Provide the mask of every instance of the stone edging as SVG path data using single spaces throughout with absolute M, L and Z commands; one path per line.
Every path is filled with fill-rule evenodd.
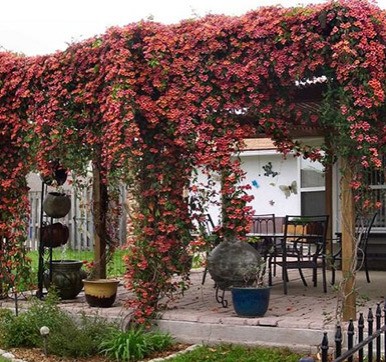
M 193 350 L 203 345 L 199 344 L 195 344 L 191 346 L 190 346 L 184 350 L 180 351 L 177 352 L 166 357 L 161 358 L 157 358 L 147 361 L 150 362 L 160 362 L 168 360 L 177 356 L 180 355 L 184 354 Z
M 21 359 L 16 358 L 11 352 L 8 352 L 4 350 L 0 349 L 0 356 L 4 358 L 8 359 L 13 362 L 27 362 Z
M 193 350 L 201 346 L 201 344 L 197 344 L 190 346 L 184 350 L 175 353 L 166 357 L 162 358 L 157 358 L 147 361 L 150 362 L 161 362 L 175 357 L 179 355 L 184 354 Z M 0 356 L 4 358 L 8 359 L 12 362 L 27 362 L 25 361 L 17 358 L 10 352 L 0 349 Z

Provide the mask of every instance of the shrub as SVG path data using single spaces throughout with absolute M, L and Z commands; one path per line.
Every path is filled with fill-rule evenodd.
M 108 357 L 120 361 L 135 361 L 140 360 L 151 354 L 151 353 L 165 349 L 173 344 L 173 338 L 168 334 L 157 332 L 147 332 L 142 328 L 133 329 L 133 328 L 127 331 L 118 331 L 105 340 L 101 342 L 100 351 Z
M 53 292 L 44 303 L 35 297 L 31 298 L 29 307 L 27 311 L 19 314 L 17 316 L 11 313 L 5 313 L 3 317 L 0 320 L 0 328 L 2 332 L 1 345 L 6 348 L 15 347 L 34 347 L 41 346 L 42 342 L 42 339 L 40 335 L 40 328 L 44 325 L 50 328 L 50 330 L 55 330 L 56 326 L 64 325 L 69 323 L 69 317 L 63 312 L 61 312 L 57 305 L 57 297 Z
M 43 339 L 40 334 L 40 327 L 47 326 L 50 330 L 47 342 L 47 349 L 48 353 L 60 356 L 74 358 L 84 356 L 89 356 L 97 354 L 102 340 L 109 337 L 113 333 L 118 332 L 118 327 L 111 324 L 100 318 L 95 317 L 91 318 L 83 315 L 78 322 L 57 306 L 57 297 L 52 294 L 44 301 L 34 298 L 31 299 L 29 309 L 17 316 L 10 311 L 0 310 L 0 347 L 7 349 L 14 347 L 43 347 Z
M 96 317 L 92 318 L 83 315 L 78 324 L 73 319 L 71 324 L 62 325 L 52 333 L 51 332 L 48 341 L 47 349 L 49 353 L 64 357 L 84 357 L 98 354 L 100 344 L 104 339 L 109 338 L 112 333 L 116 333 L 119 329 L 115 325 L 107 323 L 105 320 Z

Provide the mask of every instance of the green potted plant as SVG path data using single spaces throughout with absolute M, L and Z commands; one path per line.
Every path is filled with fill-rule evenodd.
M 259 317 L 264 316 L 268 309 L 270 296 L 270 289 L 271 289 L 266 280 L 266 273 L 268 265 L 268 259 L 267 255 L 262 256 L 260 253 L 259 263 L 245 267 L 243 271 L 244 285 L 240 286 L 235 286 L 231 288 L 232 302 L 236 314 L 241 317 Z

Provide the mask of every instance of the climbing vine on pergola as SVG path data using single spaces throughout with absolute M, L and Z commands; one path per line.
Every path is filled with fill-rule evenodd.
M 152 22 L 142 22 L 121 28 L 111 28 L 105 34 L 70 46 L 67 50 L 50 55 L 30 58 L 8 53 L 0 53 L 0 146 L 3 159 L 0 165 L 0 272 L 5 288 L 18 287 L 18 271 L 26 268 L 22 245 L 27 233 L 26 224 L 28 209 L 25 175 L 31 170 L 48 172 L 50 160 L 56 159 L 79 175 L 85 174 L 90 161 L 97 168 L 107 190 L 123 180 L 136 200 L 132 237 L 128 242 L 126 282 L 138 298 L 129 303 L 136 308 L 136 320 L 141 322 L 154 315 L 160 298 L 185 288 L 188 275 L 186 265 L 193 227 L 183 190 L 188 189 L 193 169 L 198 166 L 222 172 L 223 221 L 219 233 L 223 237 L 244 235 L 248 227 L 250 209 L 246 206 L 250 196 L 240 184 L 243 174 L 238 163 L 231 156 L 241 147 L 243 138 L 259 133 L 272 138 L 283 153 L 294 150 L 310 158 L 331 161 L 337 156 L 345 157 L 353 169 L 380 168 L 385 142 L 384 110 L 386 17 L 379 8 L 365 1 L 333 1 L 323 5 L 293 8 L 267 7 L 236 17 L 215 15 L 167 26 Z M 323 76 L 325 88 L 319 111 L 296 107 L 295 97 L 297 84 Z M 291 128 L 315 125 L 326 130 L 326 145 L 319 150 L 291 139 Z M 351 182 L 354 189 L 361 190 L 360 173 Z M 177 282 L 172 278 L 176 273 L 182 276 Z

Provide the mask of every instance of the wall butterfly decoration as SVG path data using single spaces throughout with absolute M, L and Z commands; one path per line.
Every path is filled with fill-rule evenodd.
M 292 192 L 295 196 L 298 192 L 297 191 L 297 183 L 294 179 L 290 185 L 279 185 L 280 190 L 285 194 L 286 198 L 290 197 Z

